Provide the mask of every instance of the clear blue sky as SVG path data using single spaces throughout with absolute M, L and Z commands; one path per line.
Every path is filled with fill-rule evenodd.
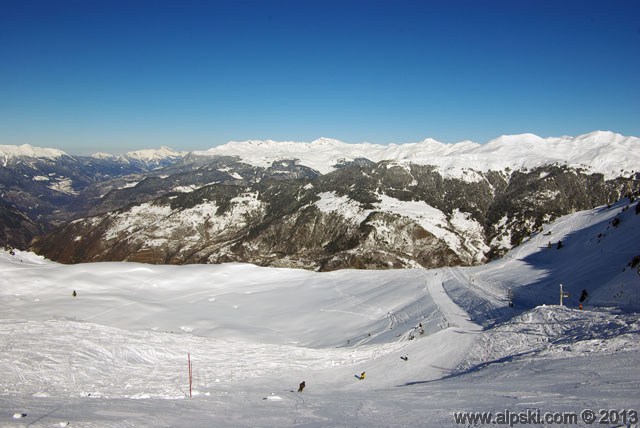
M 269 1 L 25 0 L 0 0 L 0 144 L 26 144 L 59 148 L 75 155 L 102 151 L 114 153 L 166 145 L 177 150 L 202 150 L 231 140 L 264 139 L 308 141 L 324 136 L 348 142 L 397 143 L 414 142 L 430 137 L 449 143 L 467 139 L 482 143 L 503 134 L 530 132 L 543 136 L 575 135 L 599 129 L 640 136 L 640 0 L 568 1 L 561 0 L 387 1 L 273 0 Z

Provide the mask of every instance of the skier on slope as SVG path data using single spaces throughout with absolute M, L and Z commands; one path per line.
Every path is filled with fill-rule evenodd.
M 365 378 L 365 373 L 364 370 L 361 374 L 359 379 L 362 380 L 366 379 Z
M 298 392 L 300 393 L 303 392 L 303 388 L 304 389 L 306 385 L 305 381 L 304 381 L 300 383 L 299 386 Z

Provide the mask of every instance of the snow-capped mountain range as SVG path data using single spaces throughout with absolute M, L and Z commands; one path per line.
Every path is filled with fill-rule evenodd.
M 0 157 L 7 161 L 11 158 L 47 158 L 54 159 L 63 156 L 72 156 L 61 150 L 49 148 L 34 147 L 28 144 L 18 145 L 0 145 Z M 116 155 L 99 152 L 91 155 L 92 158 L 101 159 L 134 159 L 147 162 L 160 160 L 170 158 L 176 158 L 184 156 L 188 152 L 177 152 L 164 146 L 159 149 L 149 149 L 132 151 L 122 155 Z
M 623 136 L 612 132 L 595 131 L 584 135 L 543 138 L 533 134 L 505 135 L 483 144 L 466 141 L 448 145 L 429 138 L 417 143 L 379 145 L 366 143 L 358 144 L 347 144 L 330 138 L 320 138 L 310 143 L 298 142 L 256 141 L 232 142 L 204 151 L 193 152 L 198 155 L 221 156 L 239 156 L 245 163 L 265 167 L 277 160 L 296 158 L 300 163 L 324 174 L 333 170 L 341 163 L 364 157 L 374 162 L 389 161 L 436 166 L 445 177 L 469 177 L 464 171 L 475 170 L 480 172 L 530 169 L 553 163 L 584 169 L 593 173 L 601 173 L 610 178 L 640 169 L 640 138 Z
M 639 191 L 640 139 L 607 132 L 596 132 L 575 137 L 542 138 L 529 134 L 500 137 L 484 145 L 467 142 L 444 144 L 430 139 L 419 143 L 400 145 L 347 144 L 326 138 L 309 143 L 262 141 L 233 142 L 202 152 L 180 153 L 167 148 L 131 152 L 123 156 L 80 157 L 26 147 L 5 149 L 0 179 L 3 202 L 0 207 L 4 225 L 0 235 L 5 244 L 26 248 L 31 238 L 39 237 L 33 248 L 56 260 L 67 262 L 111 260 L 132 260 L 156 263 L 214 263 L 234 261 L 325 270 L 345 268 L 432 267 L 483 263 L 519 243 L 544 223 L 560 215 L 605 204 Z
M 419 163 L 400 157 L 375 161 L 356 152 L 313 157 L 294 156 L 275 150 L 289 143 L 263 143 L 274 159 L 267 165 L 258 150 L 154 159 L 166 165 L 138 163 L 105 157 L 5 155 L 0 170 L 0 246 L 8 245 L 13 232 L 36 238 L 32 248 L 72 266 L 56 263 L 32 252 L 0 250 L 0 344 L 0 426 L 193 426 L 197 427 L 456 426 L 492 425 L 457 417 L 481 412 L 525 414 L 537 411 L 576 416 L 567 426 L 593 423 L 586 411 L 615 420 L 607 426 L 637 426 L 640 286 L 639 266 L 640 178 L 636 162 L 604 175 L 616 144 L 635 162 L 637 139 L 615 137 L 600 148 L 583 135 L 593 165 L 582 165 L 575 152 L 521 169 L 475 169 L 462 165 Z M 496 149 L 513 162 L 517 148 L 502 140 Z M 79 261 L 145 261 L 141 263 L 78 263 Z M 415 268 L 366 271 L 343 268 Z M 562 283 L 565 307 L 557 306 Z M 255 264 L 308 269 L 276 269 Z M 294 392 L 304 379 L 305 392 Z
M 104 159 L 115 159 L 136 160 L 142 162 L 156 162 L 171 159 L 175 159 L 183 157 L 189 153 L 187 152 L 178 152 L 164 146 L 159 149 L 149 149 L 130 151 L 123 155 L 114 155 L 102 153 L 96 153 L 92 155 L 93 158 Z
M 43 158 L 56 158 L 67 154 L 63 151 L 58 149 L 34 147 L 28 144 L 24 144 L 19 146 L 15 145 L 0 145 L 0 156 L 3 160 L 5 165 L 10 158 L 22 157 Z
M 414 143 L 381 145 L 368 143 L 352 144 L 329 138 L 320 138 L 311 142 L 303 142 L 263 140 L 233 141 L 204 151 L 178 152 L 167 147 L 132 151 L 122 155 L 96 153 L 92 157 L 100 159 L 133 159 L 145 162 L 182 158 L 190 153 L 196 156 L 235 156 L 244 162 L 255 166 L 268 167 L 275 161 L 297 159 L 298 163 L 311 168 L 323 174 L 333 171 L 339 164 L 363 158 L 376 162 L 389 161 L 436 166 L 443 175 L 459 178 L 465 176 L 464 171 L 471 170 L 482 171 L 523 170 L 554 163 L 575 168 L 582 168 L 592 173 L 600 173 L 610 178 L 634 172 L 640 168 L 640 138 L 607 131 L 596 131 L 582 135 L 543 138 L 533 134 L 503 135 L 482 145 L 468 140 L 452 144 L 443 143 L 430 138 Z M 0 158 L 7 159 L 11 157 L 55 158 L 68 154 L 58 149 L 40 148 L 26 144 L 20 146 L 0 145 Z

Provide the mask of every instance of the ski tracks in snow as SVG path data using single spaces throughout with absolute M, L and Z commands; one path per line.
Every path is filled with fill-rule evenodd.
M 446 275 L 436 280 L 427 278 L 425 274 L 426 288 L 440 311 L 448 322 L 449 327 L 455 327 L 465 332 L 478 332 L 482 331 L 482 327 L 471 321 L 469 315 L 450 298 L 443 286 L 443 281 L 449 279 Z M 449 276 L 455 276 L 460 280 L 454 270 L 448 269 Z
M 340 300 L 326 307 L 319 309 L 324 312 L 339 312 L 352 315 L 365 317 L 372 320 L 378 320 L 384 312 L 381 308 L 376 308 L 365 303 L 359 298 L 353 295 L 348 295 L 343 292 L 338 285 L 335 279 L 332 279 L 333 286 Z M 364 310 L 359 312 L 336 308 L 336 307 L 345 306 L 351 308 L 358 308 Z

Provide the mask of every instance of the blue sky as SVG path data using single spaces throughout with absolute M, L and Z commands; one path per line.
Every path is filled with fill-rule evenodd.
M 359 1 L 275 0 L 271 1 L 23 0 L 0 0 L 0 143 L 59 148 L 75 155 L 102 151 L 116 153 L 165 145 L 178 150 L 202 150 L 231 140 L 264 139 L 308 141 L 325 136 L 348 142 L 397 143 L 414 142 L 430 137 L 449 143 L 467 139 L 482 143 L 500 135 L 529 132 L 544 136 L 575 135 L 599 129 L 640 136 L 640 1 L 487 0 L 463 1 Z

